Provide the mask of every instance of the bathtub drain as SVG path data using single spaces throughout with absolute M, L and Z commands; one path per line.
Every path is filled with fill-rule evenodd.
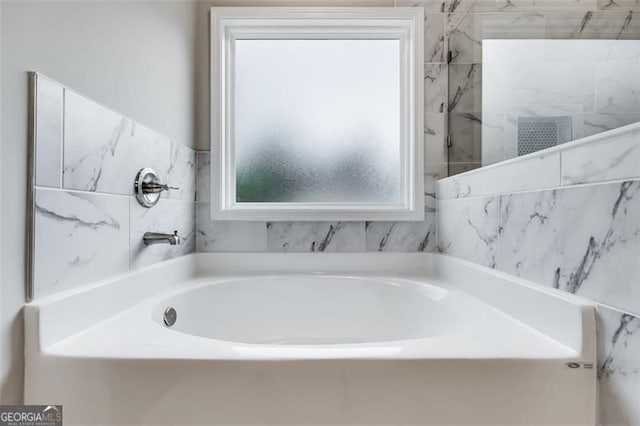
M 177 314 L 176 310 L 172 307 L 168 307 L 164 312 L 163 319 L 164 317 L 164 322 L 166 326 L 170 327 L 174 325 L 177 319 Z

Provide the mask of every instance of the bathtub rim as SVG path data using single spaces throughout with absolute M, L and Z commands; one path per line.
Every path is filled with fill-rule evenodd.
M 386 269 L 388 275 L 397 275 L 391 269 L 401 269 L 407 272 L 396 276 L 422 276 L 431 280 L 444 281 L 490 305 L 496 307 L 516 320 L 573 349 L 584 362 L 595 362 L 595 312 L 593 303 L 578 297 L 548 288 L 450 256 L 430 253 L 195 253 L 138 270 L 116 278 L 35 300 L 24 307 L 27 353 L 45 354 L 48 348 L 65 339 L 102 322 L 142 302 L 181 285 L 184 281 L 209 276 L 214 271 L 228 275 L 238 274 L 238 268 L 242 267 L 242 275 L 282 271 L 287 264 L 286 271 L 308 271 L 312 269 L 334 272 L 374 272 Z M 525 305 L 545 306 L 534 312 Z M 469 275 L 483 278 L 472 283 L 468 279 Z M 545 305 L 535 305 L 532 300 L 540 301 Z M 538 314 L 544 311 L 548 316 Z

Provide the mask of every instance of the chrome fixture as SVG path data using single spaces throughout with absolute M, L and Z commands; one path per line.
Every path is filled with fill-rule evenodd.
M 178 235 L 177 229 L 173 234 L 168 234 L 152 232 L 146 232 L 143 237 L 143 241 L 146 246 L 160 244 L 179 245 L 181 239 Z
M 137 174 L 134 183 L 134 190 L 136 198 L 141 205 L 148 208 L 155 206 L 159 202 L 161 193 L 162 191 L 175 190 L 180 189 L 177 187 L 172 187 L 166 184 L 162 184 L 157 173 L 152 168 L 142 168 Z
M 177 314 L 176 310 L 172 307 L 167 307 L 164 312 L 163 317 L 164 322 L 166 326 L 170 327 L 174 325 L 177 319 Z

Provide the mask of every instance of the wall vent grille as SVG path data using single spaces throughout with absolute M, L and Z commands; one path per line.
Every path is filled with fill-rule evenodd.
M 571 139 L 571 117 L 518 117 L 518 155 L 520 156 L 535 152 L 561 144 Z

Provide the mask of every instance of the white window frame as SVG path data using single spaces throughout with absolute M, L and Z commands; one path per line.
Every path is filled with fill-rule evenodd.
M 324 220 L 422 220 L 424 216 L 423 128 L 423 29 L 424 13 L 422 8 L 363 7 L 349 8 L 344 7 L 328 8 L 306 7 L 213 7 L 210 14 L 211 60 L 211 220 L 257 220 L 261 221 Z M 234 40 L 243 39 L 398 39 L 401 43 L 400 103 L 401 135 L 401 202 L 397 204 L 339 203 L 294 203 L 236 202 L 233 130 L 233 71 Z

